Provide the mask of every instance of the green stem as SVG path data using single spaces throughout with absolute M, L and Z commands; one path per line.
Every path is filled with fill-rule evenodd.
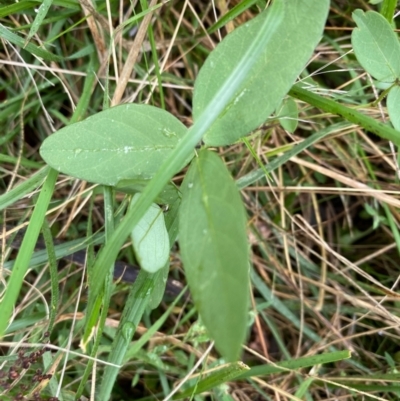
M 305 102 L 322 110 L 332 114 L 341 116 L 347 120 L 358 125 L 371 132 L 400 146 L 400 133 L 389 126 L 382 123 L 351 108 L 340 104 L 336 101 L 328 99 L 304 89 L 300 85 L 302 84 L 295 84 L 289 92 L 289 95 Z
M 392 24 L 393 20 L 393 18 L 397 2 L 397 0 L 384 0 L 382 4 L 381 10 L 380 12 L 382 16 L 384 16 L 389 23 Z

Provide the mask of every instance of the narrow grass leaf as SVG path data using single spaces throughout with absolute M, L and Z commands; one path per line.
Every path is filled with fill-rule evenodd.
M 211 373 L 206 377 L 199 380 L 192 386 L 179 393 L 172 397 L 173 400 L 189 397 L 193 395 L 200 394 L 204 392 L 212 389 L 223 384 L 233 380 L 245 372 L 250 370 L 250 368 L 242 362 L 238 361 L 222 366 Z
M 40 149 L 41 156 L 47 163 L 60 172 L 88 181 L 106 185 L 115 186 L 120 180 L 139 179 L 149 179 L 156 173 L 162 163 L 176 146 L 187 131 L 186 127 L 170 113 L 152 106 L 135 104 L 126 104 L 103 111 L 81 122 L 65 127 L 45 140 Z M 189 162 L 191 156 L 180 165 L 178 170 Z
M 398 131 L 400 131 L 400 87 L 396 85 L 390 91 L 387 98 L 387 107 L 390 119 L 391 122 L 394 128 Z
M 86 240 L 78 239 L 73 241 L 69 241 L 58 245 L 54 247 L 57 260 L 68 256 L 75 252 L 85 249 L 91 245 L 98 245 L 104 243 L 104 235 L 98 234 Z M 46 250 L 41 250 L 33 253 L 31 258 L 29 264 L 28 268 L 34 268 L 44 264 L 48 262 L 48 254 Z M 4 268 L 8 270 L 12 270 L 16 264 L 16 260 L 10 260 L 4 263 Z
M 0 18 L 3 18 L 20 12 L 26 10 L 35 6 L 37 6 L 37 2 L 35 1 L 22 1 L 20 2 L 0 7 Z
M 57 263 L 56 254 L 54 249 L 54 245 L 51 233 L 50 227 L 46 219 L 44 219 L 42 227 L 43 236 L 46 246 L 46 250 L 48 255 L 49 263 L 49 267 L 51 286 L 51 304 L 49 321 L 47 331 L 52 332 L 56 317 L 57 313 L 56 313 L 59 302 L 59 276 L 57 268 Z
M 340 115 L 347 120 L 360 126 L 374 133 L 382 138 L 389 140 L 400 146 L 400 134 L 388 125 L 383 124 L 383 123 L 352 108 L 343 105 L 338 102 L 319 95 L 312 92 L 312 91 L 302 87 L 302 84 L 295 84 L 290 91 L 290 95 L 309 104 L 336 115 Z
M 238 190 L 223 161 L 213 152 L 203 149 L 192 163 L 182 185 L 182 201 L 179 217 L 179 240 L 184 268 L 194 301 L 202 319 L 215 343 L 216 347 L 223 356 L 230 361 L 239 358 L 240 348 L 245 338 L 248 306 L 249 277 L 248 272 L 249 255 L 246 232 L 246 215 Z
M 397 0 L 382 0 L 382 6 L 380 10 L 381 15 L 386 18 L 386 20 L 390 23 L 392 23 L 397 4 Z M 373 4 L 371 0 L 370 1 L 370 3 Z
M 109 355 L 108 362 L 117 366 L 113 366 L 107 365 L 101 380 L 100 390 L 97 399 L 99 401 L 106 401 L 110 400 L 110 396 L 120 369 L 118 366 L 121 365 L 126 352 L 130 345 L 132 338 L 141 319 L 149 300 L 154 283 L 154 279 L 159 273 L 153 275 L 141 270 L 129 293 L 115 338 L 112 345 L 111 351 Z
M 278 106 L 289 89 L 305 66 L 321 37 L 329 7 L 329 0 L 300 0 L 295 2 L 288 0 L 276 0 L 284 5 L 283 10 L 284 24 L 280 25 L 272 35 L 272 39 L 264 48 L 258 61 L 248 73 L 246 78 L 214 124 L 204 136 L 204 142 L 210 146 L 219 146 L 231 144 L 263 123 Z M 200 71 L 195 83 L 193 102 L 193 117 L 195 122 L 236 66 L 268 16 L 269 8 L 256 18 L 238 28 L 225 38 L 209 56 Z
M 135 355 L 138 352 L 143 348 L 145 344 L 151 340 L 157 331 L 161 329 L 163 324 L 165 323 L 172 313 L 177 304 L 181 299 L 186 290 L 183 290 L 174 300 L 169 306 L 168 308 L 162 315 L 144 334 L 140 336 L 140 338 L 128 347 L 125 355 L 123 361 L 124 363 L 128 363 Z
M 388 21 L 379 13 L 372 11 L 365 12 L 357 8 L 352 14 L 353 18 L 357 25 L 357 28 L 353 30 L 351 39 L 355 54 L 359 62 L 364 69 L 376 79 L 383 82 L 394 82 L 396 78 L 400 77 L 400 47 L 397 36 L 394 32 Z
M 138 224 L 134 227 L 131 233 L 132 243 L 136 257 L 142 269 L 143 269 L 150 273 L 154 273 L 164 267 L 168 261 L 170 248 L 169 238 L 164 219 L 164 215 L 162 210 L 158 205 L 153 203 L 147 211 L 142 217 Z M 131 207 L 135 207 L 134 206 L 140 196 L 140 194 L 135 194 L 131 202 Z
M 0 338 L 2 337 L 9 323 L 13 309 L 20 292 L 23 280 L 29 265 L 31 256 L 37 241 L 41 227 L 43 223 L 48 206 L 51 199 L 58 174 L 55 170 L 50 169 L 42 188 L 30 220 L 29 225 L 25 234 L 13 269 L 4 294 L 0 302 Z
M 307 396 L 311 396 L 310 395 L 308 391 L 310 387 L 315 380 L 316 379 L 311 377 L 306 379 L 300 383 L 295 393 L 295 397 L 296 397 L 299 399 L 304 399 L 303 397 Z
M 207 30 L 207 33 L 210 34 L 225 26 L 228 23 L 254 5 L 259 0 L 243 0 L 237 4 L 225 14 L 214 24 Z
M 286 361 L 279 362 L 272 364 L 267 364 L 255 366 L 249 370 L 242 373 L 237 379 L 245 379 L 258 376 L 263 376 L 282 372 L 286 371 L 300 369 L 325 364 L 337 362 L 351 358 L 351 353 L 347 350 L 342 351 L 338 351 L 320 354 L 318 355 L 304 357 Z
M 44 49 L 38 47 L 30 43 L 25 46 L 25 50 L 31 53 L 48 61 L 62 61 L 63 58 L 53 54 Z M 0 37 L 3 39 L 8 41 L 13 44 L 17 46 L 24 47 L 25 43 L 24 39 L 7 29 L 4 25 L 0 24 Z
M 0 211 L 4 210 L 5 208 L 21 199 L 30 192 L 34 191 L 44 180 L 49 173 L 52 167 L 45 166 L 29 178 L 15 186 L 14 188 L 4 194 L 0 195 Z
M 296 103 L 293 98 L 289 97 L 285 99 L 280 108 L 277 115 L 279 122 L 284 129 L 292 134 L 296 130 L 298 123 L 298 108 Z
M 277 169 L 292 158 L 310 147 L 330 134 L 344 130 L 350 127 L 352 125 L 347 122 L 339 122 L 341 123 L 334 124 L 326 128 L 311 135 L 285 152 L 278 152 L 283 154 L 277 157 L 261 168 L 254 170 L 237 180 L 237 185 L 239 189 L 243 189 Z
M 40 27 L 47 14 L 47 13 L 53 2 L 53 0 L 43 0 L 37 12 L 35 19 L 32 24 L 31 28 L 25 42 L 26 45 L 30 40 L 36 33 Z

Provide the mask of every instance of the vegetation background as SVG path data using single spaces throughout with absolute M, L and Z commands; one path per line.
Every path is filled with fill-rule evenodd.
M 400 388 L 397 366 L 400 359 L 397 282 L 400 251 L 398 181 L 400 176 L 396 151 L 388 141 L 340 118 L 296 99 L 298 113 L 272 117 L 243 142 L 217 149 L 236 180 L 259 167 L 317 131 L 329 130 L 329 135 L 289 160 L 266 177 L 242 190 L 249 218 L 248 236 L 252 251 L 252 312 L 249 318 L 249 337 L 243 352 L 243 362 L 250 366 L 269 365 L 272 371 L 232 381 L 232 371 L 222 369 L 206 391 L 191 390 L 195 398 L 225 400 L 359 400 L 363 399 L 398 400 Z M 130 102 L 151 104 L 165 108 L 186 125 L 191 125 L 192 85 L 207 56 L 224 36 L 265 9 L 266 1 L 167 1 L 138 24 L 141 11 L 157 3 L 120 1 L 54 0 L 31 40 L 51 46 L 58 59 L 40 63 L 29 50 L 11 44 L 1 30 L 0 67 L 0 159 L 0 191 L 5 194 L 45 166 L 37 150 L 48 135 L 71 122 L 75 105 L 81 106 L 82 118 L 102 110 L 105 92 L 115 104 Z M 88 359 L 79 349 L 86 296 L 81 266 L 66 263 L 58 274 L 60 292 L 58 304 L 51 304 L 50 293 L 54 286 L 46 264 L 33 267 L 24 284 L 13 321 L 1 343 L 0 398 L 6 400 L 86 399 L 98 394 L 106 360 L 130 287 L 120 282 L 114 289 L 101 342 L 89 380 L 84 380 Z M 205 375 L 221 364 L 189 298 L 171 307 L 172 298 L 165 297 L 158 309 L 145 311 L 141 324 L 136 329 L 132 350 L 128 353 L 112 390 L 112 400 L 165 399 L 198 361 L 202 362 L 196 372 Z M 379 11 L 383 3 L 374 5 L 362 0 L 333 0 L 324 35 L 301 77 L 317 81 L 324 95 L 380 121 L 388 121 L 386 106 L 370 76 L 361 68 L 352 51 L 350 36 L 355 26 L 351 13 L 356 9 Z M 48 219 L 53 237 L 67 242 L 88 237 L 88 227 L 94 232 L 103 229 L 105 218 L 102 189 L 67 176 L 59 176 Z M 4 276 L 15 257 L 15 231 L 26 226 L 39 191 L 18 194 L 2 209 L 1 258 Z M 26 37 L 34 22 L 39 1 L 7 2 L 0 7 L 0 23 L 21 37 Z M 297 359 L 339 350 L 351 350 L 352 358 L 324 364 L 317 357 L 311 365 L 295 365 Z M 178 248 L 171 253 L 171 277 L 185 283 Z M 135 263 L 131 247 L 124 247 L 118 259 Z M 125 68 L 132 69 L 126 88 L 116 85 Z M 56 315 L 53 330 L 47 334 L 49 308 Z M 109 35 L 115 35 L 115 46 L 109 55 Z M 117 204 L 124 205 L 125 195 L 116 193 Z M 273 369 L 282 361 L 290 362 L 284 369 Z M 173 179 L 178 186 L 182 180 L 181 173 Z M 149 25 L 140 36 L 140 23 Z M 162 88 L 158 87 L 156 76 L 162 76 Z M 147 344 L 134 345 L 145 336 Z M 94 79 L 86 79 L 92 71 Z

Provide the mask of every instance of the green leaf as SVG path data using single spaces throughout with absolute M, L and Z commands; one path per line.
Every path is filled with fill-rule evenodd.
M 0 18 L 3 18 L 8 16 L 9 15 L 15 14 L 33 7 L 37 5 L 37 1 L 22 1 L 20 2 L 0 7 Z
M 5 291 L 2 295 L 0 302 L 0 338 L 3 337 L 5 331 L 9 323 L 12 314 L 15 309 L 17 300 L 21 292 L 21 288 L 30 263 L 31 256 L 33 251 L 50 202 L 58 175 L 57 171 L 50 170 L 42 187 L 33 212 L 30 218 L 30 222 L 23 239 L 10 277 Z
M 172 399 L 175 400 L 190 397 L 196 394 L 200 394 L 228 382 L 233 381 L 237 377 L 241 375 L 245 372 L 250 371 L 250 368 L 241 361 L 230 363 L 217 368 L 210 373 L 207 377 L 199 379 L 197 377 L 196 383 L 190 387 L 179 393 L 175 395 Z
M 295 2 L 288 0 L 275 0 L 284 4 L 283 17 L 285 22 L 278 26 L 264 50 L 258 62 L 253 66 L 246 79 L 214 124 L 204 136 L 204 142 L 209 146 L 218 146 L 230 144 L 262 124 L 278 106 L 299 74 L 303 70 L 322 34 L 329 7 L 329 0 L 299 0 Z M 193 117 L 196 121 L 215 95 L 237 64 L 251 43 L 267 17 L 269 9 L 251 21 L 238 28 L 224 39 L 208 57 L 195 82 L 193 105 Z
M 397 131 L 400 131 L 400 87 L 397 85 L 390 90 L 388 95 L 387 98 L 387 107 L 390 119 L 393 126 Z
M 170 246 L 168 233 L 166 228 L 162 209 L 156 204 L 152 204 L 151 206 L 143 216 L 137 225 L 136 224 L 131 233 L 132 242 L 136 257 L 141 267 L 149 273 L 155 273 L 166 265 L 169 260 L 169 256 Z M 141 195 L 137 194 L 132 198 L 131 207 L 133 207 Z
M 27 44 L 30 40 L 36 33 L 37 31 L 40 27 L 47 14 L 47 13 L 53 2 L 53 0 L 43 0 L 37 12 L 37 14 L 34 21 L 33 22 L 28 35 L 25 42 Z
M 51 53 L 46 50 L 29 43 L 25 47 L 25 41 L 19 36 L 7 29 L 4 25 L 0 24 L 0 37 L 9 42 L 17 46 L 24 47 L 26 51 L 44 59 L 50 61 L 61 61 L 64 59 L 58 56 Z
M 213 152 L 203 149 L 192 163 L 182 184 L 182 200 L 179 217 L 179 241 L 184 268 L 195 304 L 205 325 L 214 341 L 217 349 L 227 360 L 234 360 L 238 358 L 241 346 L 245 338 L 248 307 L 249 279 L 248 271 L 249 255 L 246 231 L 246 214 L 238 190 L 223 161 Z
M 353 18 L 356 23 L 358 28 L 354 29 L 352 35 L 352 43 L 356 57 L 363 68 L 377 80 L 385 82 L 394 82 L 396 78 L 400 77 L 400 47 L 397 36 L 388 22 L 383 16 L 378 13 L 373 11 L 369 11 L 365 13 L 362 10 L 358 9 L 352 13 Z
M 40 151 L 42 157 L 50 166 L 63 173 L 92 182 L 113 186 L 124 180 L 140 180 L 152 178 L 166 158 L 176 146 L 188 129 L 181 122 L 169 113 L 153 106 L 133 104 L 126 104 L 103 111 L 81 122 L 67 126 L 49 137 L 43 142 Z M 189 162 L 191 156 L 179 167 L 181 168 Z
M 277 114 L 279 122 L 284 129 L 292 134 L 296 130 L 298 123 L 298 110 L 297 103 L 291 97 L 287 97 L 289 98 L 285 99 Z

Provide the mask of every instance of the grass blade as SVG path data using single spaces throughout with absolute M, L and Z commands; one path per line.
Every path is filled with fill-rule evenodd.
M 40 229 L 43 223 L 53 192 L 58 175 L 58 173 L 51 168 L 44 183 L 32 214 L 31 219 L 23 240 L 13 269 L 3 298 L 0 302 L 0 332 L 0 338 L 2 337 L 9 323 L 11 316 L 14 307 L 20 291 L 24 277 L 29 266 L 31 257 L 39 235 Z
M 337 102 L 323 97 L 303 88 L 301 84 L 295 84 L 289 92 L 290 95 L 309 104 L 319 108 L 326 112 L 341 116 L 347 120 L 358 125 L 371 132 L 374 133 L 382 138 L 392 141 L 396 145 L 400 146 L 400 133 L 389 126 L 382 123 L 353 109 L 352 109 Z
M 35 19 L 32 24 L 31 28 L 27 37 L 25 43 L 24 47 L 28 44 L 31 39 L 36 33 L 41 26 L 47 14 L 47 13 L 53 2 L 53 0 L 43 0 L 37 12 Z
M 31 53 L 48 61 L 62 61 L 62 57 L 60 57 L 49 52 L 30 43 L 25 46 L 25 50 Z M 17 46 L 24 47 L 25 43 L 24 39 L 7 29 L 4 25 L 0 24 L 0 37 L 9 42 Z

